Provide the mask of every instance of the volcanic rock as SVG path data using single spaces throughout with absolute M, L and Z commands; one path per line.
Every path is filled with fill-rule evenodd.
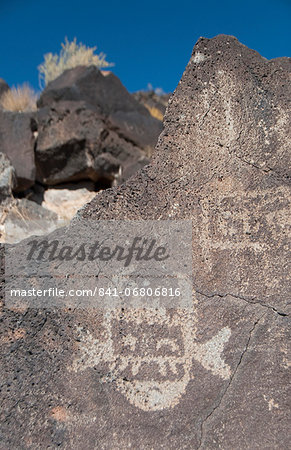
M 16 184 L 16 180 L 15 171 L 9 160 L 5 154 L 1 153 L 0 154 L 0 203 L 1 203 L 8 200 L 12 198 L 12 191 Z
M 143 148 L 150 146 L 155 146 L 159 134 L 162 128 L 160 122 L 151 116 L 148 110 L 131 96 L 119 79 L 112 72 L 105 75 L 94 66 L 86 67 L 80 66 L 73 69 L 67 70 L 55 80 L 48 85 L 41 95 L 38 101 L 38 107 L 51 106 L 61 101 L 82 101 L 90 105 L 98 112 L 107 119 L 111 126 L 120 131 L 124 137 L 132 141 L 137 145 Z
M 132 173 L 139 168 L 147 164 L 162 128 L 161 122 L 152 116 L 147 109 L 131 96 L 116 76 L 110 73 L 105 76 L 97 68 L 93 67 L 79 67 L 66 71 L 54 81 L 49 84 L 42 94 L 38 102 L 38 136 L 36 152 L 37 180 L 43 184 L 52 185 L 78 180 L 89 179 L 95 182 L 105 180 L 111 184 L 117 184 L 124 180 L 126 173 Z
M 37 173 L 37 180 L 43 184 L 52 185 L 68 182 L 89 179 L 95 182 L 106 180 L 112 183 L 127 166 L 131 166 L 141 159 L 148 160 L 144 151 L 121 135 L 106 122 L 105 118 L 89 105 L 83 102 L 63 101 L 50 108 L 42 108 L 38 113 L 38 136 L 35 154 Z
M 35 142 L 36 123 L 34 113 L 17 113 L 4 111 L 0 111 L 0 151 L 7 155 L 16 171 L 17 181 L 16 191 L 23 191 L 33 185 L 35 180 L 34 146 Z
M 164 129 L 151 162 L 122 186 L 104 191 L 83 208 L 68 228 L 54 232 L 50 238 L 59 241 L 70 235 L 73 243 L 79 244 L 81 233 L 75 231 L 93 219 L 96 231 L 103 220 L 143 220 L 150 225 L 150 220 L 192 220 L 192 234 L 188 234 L 193 265 L 191 275 L 193 294 L 190 308 L 170 310 L 141 308 L 137 310 L 124 307 L 117 311 L 73 308 L 39 309 L 3 309 L 2 354 L 1 374 L 5 382 L 1 395 L 2 442 L 5 448 L 16 448 L 21 438 L 26 447 L 103 448 L 236 449 L 245 448 L 289 449 L 288 428 L 288 342 L 290 338 L 290 281 L 288 227 L 290 212 L 290 108 L 291 91 L 289 63 L 280 59 L 268 61 L 230 36 L 221 35 L 211 39 L 200 38 L 195 46 L 189 63 L 167 109 Z M 23 273 L 46 267 L 46 261 L 36 261 L 28 267 L 19 267 Z M 27 249 L 25 241 L 11 250 L 20 261 Z M 181 261 L 186 247 L 181 235 Z M 59 268 L 52 263 L 47 269 Z

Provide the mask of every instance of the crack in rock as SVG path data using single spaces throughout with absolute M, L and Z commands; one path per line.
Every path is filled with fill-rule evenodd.
M 220 406 L 222 402 L 222 401 L 226 394 L 240 366 L 244 356 L 248 350 L 252 335 L 255 329 L 265 314 L 264 314 L 258 318 L 249 332 L 249 336 L 244 349 L 243 350 L 240 356 L 238 363 L 235 368 L 233 373 L 230 378 L 217 404 L 213 408 L 210 413 L 209 412 L 201 423 L 200 432 L 200 436 L 199 445 L 197 449 L 198 450 L 202 447 L 203 442 L 204 426 L 205 424 L 212 415 Z
M 277 310 L 274 306 L 266 304 L 261 301 L 254 298 L 248 299 L 244 297 L 237 295 L 229 293 L 222 294 L 220 293 L 206 294 L 196 288 L 195 287 L 195 292 L 207 298 L 213 298 L 217 296 L 217 297 L 224 298 L 228 296 L 232 297 L 236 299 L 241 300 L 253 305 L 258 305 L 271 310 L 277 314 L 281 316 L 288 316 L 287 312 Z

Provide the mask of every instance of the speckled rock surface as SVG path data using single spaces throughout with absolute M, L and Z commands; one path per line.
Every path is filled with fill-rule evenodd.
M 288 341 L 290 337 L 289 309 L 290 279 L 288 229 L 290 202 L 290 59 L 268 61 L 230 36 L 219 36 L 210 40 L 200 39 L 194 49 L 189 63 L 167 109 L 164 125 L 152 163 L 123 185 L 100 193 L 79 214 L 80 219 L 192 219 L 193 305 L 191 310 L 167 312 L 167 316 L 139 311 L 123 311 L 110 317 L 110 327 L 104 311 L 59 310 L 55 311 L 37 310 L 12 311 L 4 308 L 1 315 L 1 345 L 3 386 L 1 392 L 1 437 L 5 448 L 18 448 L 20 440 L 23 448 L 110 449 L 114 448 L 163 449 L 288 449 L 290 440 L 288 436 Z M 110 328 L 110 345 L 101 349 Z M 64 230 L 57 230 L 53 237 L 61 236 Z M 23 244 L 16 248 L 21 255 Z M 108 364 L 108 353 L 113 360 Z

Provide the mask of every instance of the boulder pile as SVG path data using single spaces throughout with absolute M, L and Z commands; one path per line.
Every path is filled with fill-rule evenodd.
M 130 94 L 114 74 L 100 71 L 94 66 L 88 67 L 80 66 L 66 71 L 46 87 L 39 98 L 37 111 L 23 113 L 0 110 L 0 151 L 8 157 L 15 170 L 16 178 L 12 191 L 18 196 L 33 200 L 41 189 L 48 190 L 57 186 L 59 190 L 64 185 L 64 198 L 71 196 L 71 204 L 78 196 L 77 205 L 64 215 L 68 218 L 72 218 L 71 212 L 77 210 L 81 197 L 86 202 L 96 191 L 120 184 L 148 163 L 162 128 L 162 121 L 152 116 L 147 108 Z M 92 182 L 89 191 L 78 195 L 68 193 L 65 184 L 74 184 L 74 190 L 85 181 Z M 58 189 L 58 204 L 53 206 L 53 210 L 65 208 L 62 204 L 62 196 Z M 10 87 L 0 79 L 0 96 Z M 43 206 L 48 207 L 47 201 Z

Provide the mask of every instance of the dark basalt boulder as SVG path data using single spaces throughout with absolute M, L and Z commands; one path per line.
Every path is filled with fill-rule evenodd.
M 18 191 L 24 191 L 33 185 L 35 181 L 35 166 L 34 149 L 36 136 L 35 134 L 37 127 L 34 113 L 23 113 L 0 111 L 0 151 L 7 155 L 16 171 L 17 183 L 15 190 Z
M 104 116 L 100 115 L 92 106 L 82 102 L 62 101 L 53 106 L 40 109 L 37 114 L 38 126 L 38 138 L 35 152 L 37 176 L 38 181 L 47 185 L 52 185 L 86 179 L 90 179 L 95 182 L 102 180 L 107 180 L 109 184 L 119 181 L 128 167 L 134 166 L 141 160 L 149 163 L 145 151 L 127 139 L 117 130 L 108 123 Z
M 134 168 L 147 164 L 162 128 L 162 123 L 151 115 L 147 109 L 137 101 L 128 92 L 117 77 L 111 73 L 104 74 L 95 67 L 79 67 L 64 72 L 61 76 L 49 84 L 41 95 L 38 104 L 38 138 L 36 148 L 37 179 L 42 183 L 53 185 L 88 178 L 95 182 L 105 177 L 111 183 L 119 183 L 125 179 L 125 173 L 134 172 Z M 111 161 L 105 172 L 100 159 L 101 154 Z
M 96 227 L 102 220 L 192 220 L 192 241 L 191 234 L 193 300 L 189 309 L 170 311 L 121 309 L 117 314 L 95 309 L 84 310 L 76 308 L 45 310 L 2 308 L 1 376 L 5 381 L 1 394 L 2 443 L 5 448 L 18 448 L 20 440 L 26 448 L 48 447 L 81 448 L 198 449 L 289 448 L 288 427 L 288 343 L 290 339 L 290 243 L 288 239 L 290 208 L 290 105 L 291 93 L 289 60 L 267 60 L 229 36 L 221 35 L 211 39 L 200 38 L 195 46 L 190 61 L 168 106 L 162 133 L 150 164 L 121 186 L 104 191 L 83 208 L 70 226 L 51 235 L 51 239 L 61 240 L 72 234 L 72 243 L 79 244 L 81 233 L 74 232 L 76 226 L 93 219 Z M 19 260 L 26 252 L 26 242 L 12 249 Z
M 134 144 L 144 149 L 149 146 L 155 146 L 158 136 L 162 129 L 161 122 L 152 117 L 147 109 L 133 98 L 122 84 L 120 80 L 111 72 L 104 74 L 94 66 L 86 67 L 81 66 L 68 70 L 48 85 L 41 95 L 38 101 L 38 107 L 50 106 L 61 101 L 83 101 L 90 105 L 101 115 L 118 131 L 127 139 L 134 142 Z

